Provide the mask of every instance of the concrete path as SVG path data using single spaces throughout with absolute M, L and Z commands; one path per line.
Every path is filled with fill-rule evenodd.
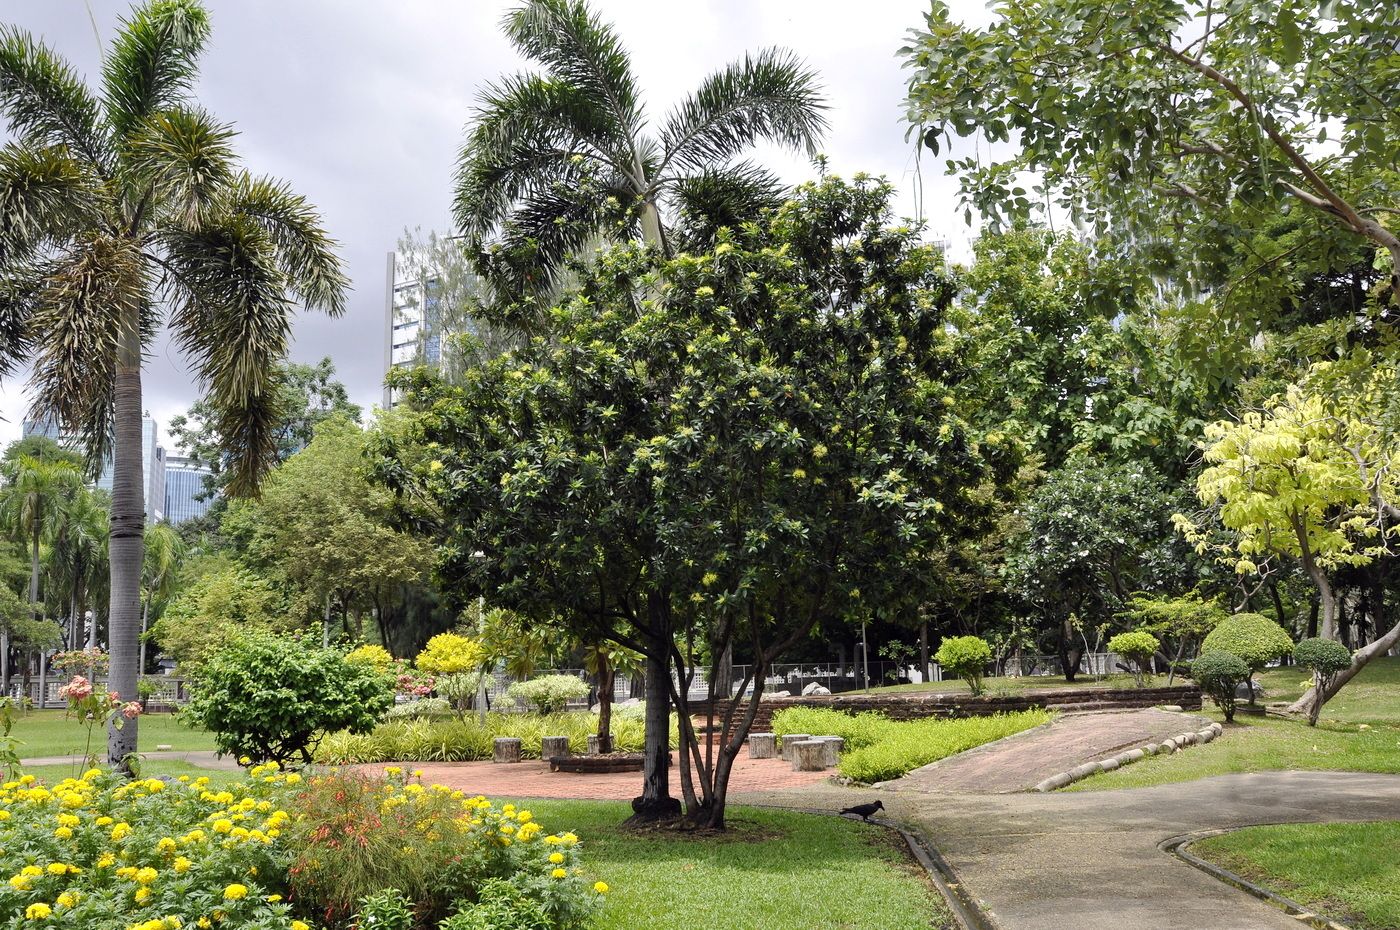
M 229 771 L 238 771 L 241 767 L 233 756 L 219 756 L 211 751 L 144 751 L 139 754 L 145 761 L 182 761 L 201 768 Z M 71 755 L 33 758 L 21 760 L 21 768 L 27 768 L 36 766 L 81 765 L 85 759 L 82 755 Z
M 994 793 L 1027 790 L 1043 780 L 1085 762 L 1099 761 L 1126 750 L 1199 729 L 1210 722 L 1200 716 L 1149 709 L 1065 715 L 1048 724 L 959 754 L 914 771 L 900 779 L 882 784 L 881 788 L 912 791 Z
M 1160 842 L 1186 833 L 1272 823 L 1380 820 L 1400 818 L 1400 776 L 1319 772 L 1275 772 L 1225 776 L 1142 789 L 1044 794 L 931 794 L 827 786 L 734 796 L 733 802 L 830 810 L 881 798 L 891 819 L 927 837 L 959 875 L 965 889 L 984 906 L 1003 930 L 1132 930 L 1167 926 L 1175 930 L 1298 930 L 1300 922 L 1157 849 Z

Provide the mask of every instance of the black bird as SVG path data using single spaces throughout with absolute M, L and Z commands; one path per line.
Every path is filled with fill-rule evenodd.
M 839 813 L 842 815 L 856 815 L 862 818 L 863 821 L 869 822 L 870 817 L 878 811 L 884 811 L 882 802 L 878 800 L 871 803 L 859 805 L 844 809 Z

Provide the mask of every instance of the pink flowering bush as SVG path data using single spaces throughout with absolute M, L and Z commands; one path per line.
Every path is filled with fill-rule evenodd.
M 99 693 L 90 680 L 80 675 L 74 675 L 70 682 L 59 689 L 59 696 L 67 702 L 67 715 L 75 717 L 88 729 L 84 756 L 89 763 L 93 763 L 95 758 L 92 751 L 94 732 L 99 726 L 120 729 L 126 721 L 134 719 L 142 713 L 141 703 L 135 701 L 122 702 L 117 691 Z

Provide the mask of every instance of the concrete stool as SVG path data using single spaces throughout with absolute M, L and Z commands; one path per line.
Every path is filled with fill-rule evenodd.
M 838 764 L 840 755 L 844 750 L 844 738 L 833 736 L 822 736 L 813 738 L 822 742 L 825 748 L 825 758 L 827 766 L 834 766 Z
M 587 735 L 587 755 L 598 755 L 600 750 L 600 742 L 597 733 Z
M 541 745 L 541 758 L 547 762 L 551 759 L 570 756 L 569 740 L 567 736 L 547 736 L 542 738 Z
M 493 762 L 498 764 L 505 763 L 519 763 L 522 758 L 522 742 L 520 738 L 498 737 L 493 740 Z
M 826 757 L 827 753 L 827 743 L 823 740 L 809 739 L 793 743 L 793 757 L 792 766 L 794 771 L 824 771 L 827 767 Z
M 791 762 L 795 761 L 795 756 L 793 747 L 796 743 L 808 740 L 811 738 L 810 734 L 790 734 L 782 737 L 781 744 L 781 752 L 782 758 L 786 761 Z
M 775 737 L 774 733 L 751 733 L 748 739 L 750 758 L 757 759 L 769 759 L 774 758 L 776 754 Z

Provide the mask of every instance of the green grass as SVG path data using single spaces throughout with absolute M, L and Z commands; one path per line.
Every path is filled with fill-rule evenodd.
M 731 808 L 727 835 L 705 837 L 667 832 L 634 833 L 617 828 L 631 808 L 619 802 L 519 801 L 549 830 L 572 830 L 582 838 L 585 868 L 610 886 L 606 906 L 593 930 L 689 930 L 713 927 L 740 930 L 926 930 L 953 926 L 945 906 L 895 832 L 831 817 L 747 808 Z
M 1252 718 L 1239 715 L 1216 741 L 1167 756 L 1154 756 L 1115 771 L 1086 779 L 1065 790 L 1091 790 L 1140 787 L 1191 780 L 1215 775 L 1275 770 L 1330 770 L 1400 774 L 1400 658 L 1375 660 L 1324 708 L 1320 726 L 1311 729 L 1303 721 L 1275 718 Z M 1302 693 L 1302 673 L 1295 669 L 1272 670 L 1260 676 L 1267 701 L 1291 700 Z M 1207 703 L 1207 715 L 1223 722 L 1223 716 Z
M 19 742 L 15 749 L 21 758 L 40 758 L 81 754 L 85 751 L 87 727 L 58 710 L 34 711 L 16 719 L 11 735 Z M 212 734 L 182 725 L 171 714 L 152 714 L 139 719 L 138 750 L 144 752 L 154 751 L 157 745 L 167 744 L 180 751 L 214 750 Z M 103 753 L 104 734 L 99 730 L 93 734 L 94 752 Z
M 1075 682 L 1066 682 L 1061 674 L 1046 676 L 993 677 L 984 679 L 984 690 L 987 695 L 1019 694 L 1027 691 L 1040 690 L 1113 688 L 1133 687 L 1135 683 L 1132 675 L 1122 674 L 1109 675 L 1098 678 L 1081 674 Z M 951 694 L 969 692 L 969 686 L 960 679 L 949 679 L 944 681 L 897 685 L 872 688 L 870 693 L 891 693 L 924 692 Z M 1166 684 L 1166 675 L 1158 675 L 1150 683 L 1161 686 Z
M 141 766 L 140 773 L 143 777 L 158 776 L 178 777 L 184 775 L 194 778 L 205 776 L 215 785 L 223 785 L 245 778 L 245 773 L 241 771 L 206 769 L 181 760 L 158 760 L 146 762 Z M 77 777 L 85 770 L 85 766 L 59 765 L 27 766 L 21 770 L 23 774 L 29 774 L 50 785 L 70 777 Z
M 1373 823 L 1287 825 L 1252 827 L 1198 842 L 1191 847 L 1196 854 L 1287 896 L 1363 930 L 1400 930 L 1400 821 Z

